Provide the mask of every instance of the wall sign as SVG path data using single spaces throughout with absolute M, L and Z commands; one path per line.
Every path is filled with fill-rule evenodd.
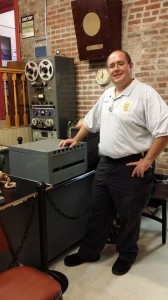
M 21 17 L 21 26 L 22 34 L 22 38 L 26 38 L 33 37 L 35 35 L 34 30 L 34 15 L 31 15 L 27 16 Z

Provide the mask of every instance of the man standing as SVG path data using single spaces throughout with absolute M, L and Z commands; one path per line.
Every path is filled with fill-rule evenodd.
M 128 272 L 137 257 L 138 251 L 137 243 L 139 238 L 142 211 L 147 204 L 150 197 L 153 182 L 154 168 L 154 162 L 156 158 L 165 147 L 168 141 L 168 107 L 164 101 L 156 91 L 151 87 L 132 78 L 132 74 L 133 64 L 128 53 L 122 50 L 118 50 L 111 53 L 107 59 L 107 66 L 110 78 L 114 86 L 105 91 L 91 110 L 86 115 L 82 126 L 77 134 L 74 138 L 61 141 L 59 146 L 63 147 L 67 145 L 73 147 L 80 141 L 90 132 L 100 132 L 100 140 L 99 147 L 100 161 L 97 168 L 93 186 L 93 193 L 94 199 L 92 207 L 90 211 L 88 231 L 85 236 L 77 253 L 67 256 L 64 261 L 66 266 L 76 266 L 83 263 L 96 261 L 100 258 L 100 254 L 105 245 L 114 215 L 118 214 L 120 221 L 120 228 L 116 243 L 116 249 L 119 255 L 112 268 L 113 275 L 122 275 Z

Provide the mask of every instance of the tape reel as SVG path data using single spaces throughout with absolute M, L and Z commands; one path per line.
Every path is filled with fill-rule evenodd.
M 39 65 L 39 74 L 42 80 L 47 81 L 52 78 L 53 74 L 53 66 L 50 60 L 45 59 L 41 61 Z
M 39 69 L 37 64 L 35 63 L 37 62 L 31 61 L 30 61 L 26 64 L 25 69 L 25 74 L 26 78 L 30 81 L 34 81 L 38 78 L 39 74 Z
M 47 81 L 51 79 L 53 75 L 54 71 L 52 62 L 46 58 L 39 63 L 39 65 L 34 61 L 30 61 L 26 64 L 25 69 L 25 74 L 26 78 L 30 81 L 35 81 L 38 77 L 39 76 L 43 81 Z

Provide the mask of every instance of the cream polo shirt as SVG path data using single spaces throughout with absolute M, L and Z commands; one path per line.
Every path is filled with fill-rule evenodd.
M 87 114 L 84 119 L 84 126 L 91 132 L 100 132 L 99 154 L 114 158 L 118 158 L 134 154 L 143 152 L 149 149 L 154 138 L 161 136 L 168 136 L 168 106 L 156 91 L 151 87 L 135 79 L 134 79 L 130 85 L 120 94 L 115 99 L 115 87 L 111 87 L 105 91 L 91 110 Z

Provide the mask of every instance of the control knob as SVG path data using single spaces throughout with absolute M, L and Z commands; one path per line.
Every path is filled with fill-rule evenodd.
M 33 113 L 34 116 L 37 116 L 38 115 L 38 111 L 34 110 Z
M 46 127 L 51 127 L 55 124 L 54 123 L 52 119 L 46 119 L 44 124 L 45 124 Z
M 37 118 L 33 118 L 31 123 L 32 123 L 33 126 L 37 126 L 38 124 L 38 119 Z

